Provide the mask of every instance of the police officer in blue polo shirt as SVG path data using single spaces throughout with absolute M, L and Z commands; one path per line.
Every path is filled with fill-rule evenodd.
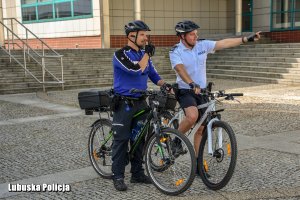
M 166 87 L 167 84 L 164 82 L 158 74 L 150 58 L 155 54 L 155 47 L 151 44 L 147 44 L 148 38 L 147 40 L 146 31 L 150 31 L 149 27 L 142 21 L 136 20 L 125 25 L 125 31 L 128 41 L 127 45 L 121 49 L 116 51 L 113 58 L 114 78 L 114 92 L 119 97 L 118 107 L 114 112 L 113 123 L 114 139 L 112 149 L 112 167 L 114 187 L 120 191 L 128 190 L 124 180 L 125 167 L 128 160 L 127 153 L 129 140 L 131 132 L 131 127 L 135 126 L 138 120 L 132 120 L 134 114 L 139 111 L 146 108 L 147 106 L 145 99 L 138 94 L 131 94 L 130 90 L 134 88 L 142 90 L 146 90 L 148 77 L 155 85 Z M 150 184 L 151 182 L 150 178 L 145 175 L 142 165 L 142 151 L 144 144 L 143 140 L 135 152 L 134 156 L 131 161 L 131 172 L 132 174 L 130 182 L 133 183 L 141 183 Z
M 198 40 L 197 29 L 201 27 L 191 21 L 181 21 L 176 24 L 175 29 L 177 35 L 181 41 L 172 48 L 169 54 L 172 67 L 176 72 L 177 77 L 176 81 L 179 87 L 178 98 L 181 107 L 184 109 L 186 117 L 181 122 L 178 129 L 180 132 L 185 133 L 192 127 L 198 118 L 198 110 L 196 106 L 207 102 L 207 99 L 200 94 L 201 90 L 206 88 L 206 60 L 208 54 L 214 52 L 214 51 L 237 46 L 247 42 L 252 42 L 260 39 L 260 32 L 253 34 L 248 37 L 224 39 L 219 41 Z M 203 126 L 201 126 L 194 136 L 194 147 L 197 155 L 202 136 Z M 179 150 L 181 147 L 180 142 L 178 146 Z

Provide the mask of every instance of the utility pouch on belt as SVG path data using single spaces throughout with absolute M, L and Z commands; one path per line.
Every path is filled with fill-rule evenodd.
M 110 107 L 111 107 L 111 111 L 114 112 L 118 110 L 120 104 L 121 96 L 120 96 L 116 94 L 115 94 L 112 99 Z

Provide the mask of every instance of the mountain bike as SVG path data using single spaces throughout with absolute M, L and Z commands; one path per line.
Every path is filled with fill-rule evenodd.
M 146 143 L 144 147 L 143 154 L 146 170 L 154 185 L 162 192 L 169 195 L 177 195 L 187 190 L 192 183 L 195 177 L 196 166 L 194 149 L 188 138 L 174 129 L 167 127 L 162 127 L 158 114 L 157 110 L 159 106 L 159 102 L 151 97 L 156 95 L 160 92 L 139 90 L 133 89 L 131 93 L 140 93 L 142 96 L 149 97 L 149 103 L 147 108 L 138 112 L 134 116 L 135 119 L 143 115 L 147 116 L 137 137 L 130 146 L 128 153 L 128 161 L 131 159 L 134 152 L 141 141 L 145 139 Z M 111 169 L 112 161 L 112 147 L 113 139 L 112 122 L 110 119 L 102 118 L 100 114 L 100 119 L 96 120 L 91 126 L 92 128 L 90 132 L 88 144 L 89 157 L 93 167 L 100 176 L 104 178 L 112 178 L 112 173 Z M 175 138 L 179 138 L 183 147 L 181 152 L 176 150 L 174 140 Z M 97 110 L 107 111 L 110 108 L 105 109 L 101 109 L 97 108 Z
M 233 175 L 237 159 L 237 144 L 234 132 L 230 125 L 224 121 L 221 121 L 221 112 L 225 110 L 223 109 L 216 110 L 216 103 L 221 102 L 219 98 L 223 98 L 223 100 L 234 100 L 234 96 L 243 96 L 243 93 L 236 93 L 226 94 L 225 91 L 220 91 L 213 93 L 209 90 L 207 90 L 202 94 L 207 96 L 209 100 L 207 103 L 197 106 L 200 117 L 191 129 L 187 133 L 188 138 L 192 140 L 194 135 L 200 126 L 204 124 L 204 128 L 201 142 L 199 148 L 197 165 L 199 172 L 199 174 L 204 183 L 209 189 L 218 190 L 227 185 Z M 175 114 L 167 111 L 161 113 L 160 118 L 165 121 L 166 126 L 177 129 L 180 122 L 185 115 L 183 109 L 179 108 Z M 202 114 L 200 114 L 202 109 Z

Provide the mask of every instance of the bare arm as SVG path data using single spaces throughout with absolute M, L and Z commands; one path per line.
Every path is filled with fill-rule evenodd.
M 242 44 L 243 43 L 242 39 L 244 38 L 227 38 L 229 39 L 225 39 L 217 41 L 215 46 L 214 50 L 219 50 L 232 47 L 238 46 Z
M 159 80 L 157 83 L 158 86 L 164 86 L 162 85 L 166 82 L 163 80 Z
M 230 38 L 221 40 L 216 42 L 216 44 L 214 50 L 219 50 L 227 48 L 229 48 L 241 45 L 242 44 L 248 42 L 248 38 L 250 37 L 244 37 L 240 38 Z M 256 32 L 253 36 L 253 40 L 256 41 L 260 39 L 260 33 L 262 32 Z
M 188 74 L 183 64 L 179 64 L 175 66 L 175 69 L 177 73 L 178 73 L 182 80 L 188 84 L 192 83 L 193 81 Z

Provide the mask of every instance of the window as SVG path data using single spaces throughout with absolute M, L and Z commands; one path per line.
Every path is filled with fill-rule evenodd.
M 288 30 L 299 29 L 300 27 L 300 0 L 272 0 L 271 21 L 271 29 L 274 30 Z
M 74 3 L 74 16 L 89 15 L 89 13 L 91 9 L 91 0 L 75 0 Z
M 72 19 L 92 17 L 92 0 L 21 0 L 22 16 L 23 23 L 28 23 L 41 22 L 61 20 L 68 20 Z
M 62 3 L 56 3 L 55 6 L 55 17 L 57 18 L 72 17 L 72 15 L 71 2 L 66 2 Z
M 242 31 L 245 32 L 251 32 L 252 30 L 252 11 L 253 1 L 251 0 L 242 0 Z
M 53 19 L 53 8 L 51 4 L 46 4 L 48 5 L 42 5 L 37 7 L 38 13 L 38 18 L 39 20 L 48 19 Z
M 24 7 L 26 8 L 22 8 L 22 18 L 24 22 L 24 20 L 27 21 L 33 21 L 37 19 L 36 16 L 36 7 Z
M 24 4 L 31 4 L 36 3 L 36 0 L 21 0 L 21 4 L 23 5 Z

